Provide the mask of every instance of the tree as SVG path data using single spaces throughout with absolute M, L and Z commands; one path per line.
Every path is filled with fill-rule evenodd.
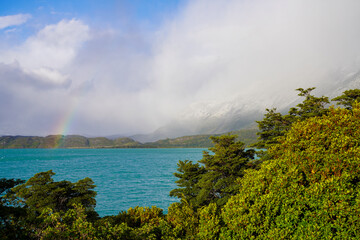
M 174 197 L 183 198 L 187 200 L 191 205 L 197 205 L 196 197 L 197 197 L 201 189 L 197 184 L 201 178 L 206 172 L 205 167 L 200 165 L 199 163 L 194 163 L 188 160 L 182 161 L 180 160 L 178 164 L 178 172 L 173 174 L 179 179 L 175 182 L 179 188 L 170 191 L 170 196 Z
M 19 218 L 25 216 L 26 213 L 23 208 L 14 206 L 3 196 L 9 193 L 14 186 L 24 183 L 26 181 L 19 179 L 8 179 L 2 178 L 0 181 L 0 239 L 27 239 L 26 235 L 27 235 L 25 231 L 18 224 Z
M 328 114 L 311 118 L 301 122 L 294 123 L 286 136 L 280 139 L 280 144 L 273 146 L 269 150 L 274 158 L 270 161 L 263 162 L 259 171 L 249 170 L 245 176 L 239 182 L 240 188 L 238 194 L 230 199 L 223 208 L 222 219 L 226 226 L 223 230 L 222 236 L 230 236 L 237 239 L 360 239 L 360 233 L 360 174 L 360 105 L 356 104 L 352 110 L 330 108 Z
M 259 148 L 267 148 L 273 144 L 277 143 L 277 138 L 284 135 L 289 129 L 291 125 L 294 120 L 294 118 L 288 115 L 283 116 L 280 112 L 276 112 L 276 107 L 271 109 L 266 109 L 266 112 L 262 121 L 256 121 L 260 130 L 257 134 L 259 135 L 259 141 L 253 145 Z
M 46 208 L 51 208 L 54 212 L 64 211 L 73 208 L 73 204 L 79 204 L 83 206 L 86 212 L 92 216 L 96 214 L 95 210 L 96 200 L 95 201 L 96 192 L 91 189 L 95 188 L 94 182 L 89 178 L 85 178 L 73 183 L 69 181 L 65 181 L 55 182 L 51 177 L 56 174 L 49 170 L 50 171 L 37 173 L 25 183 L 17 186 L 9 193 L 5 197 L 9 200 L 17 203 L 18 205 L 26 207 L 28 209 L 36 215 L 38 215 Z
M 214 153 L 211 154 L 205 150 L 203 154 L 203 158 L 199 162 L 195 164 L 190 161 L 180 161 L 178 170 L 180 173 L 173 174 L 180 179 L 175 182 L 181 188 L 172 190 L 169 195 L 185 199 L 192 207 L 196 208 L 207 205 L 213 202 L 220 206 L 224 205 L 230 196 L 234 195 L 237 191 L 237 184 L 234 183 L 236 179 L 243 176 L 244 170 L 255 165 L 250 161 L 254 158 L 254 150 L 245 150 L 244 143 L 235 141 L 236 136 L 223 135 L 218 137 L 211 137 L 211 139 L 214 143 L 214 147 L 208 149 Z
M 199 217 L 197 213 L 189 203 L 183 198 L 182 198 L 180 203 L 176 202 L 171 204 L 168 209 L 168 213 L 166 217 L 167 222 L 171 225 L 172 235 L 174 239 L 195 239 L 196 234 L 198 233 Z
M 310 94 L 315 88 L 314 86 L 313 88 L 309 88 L 305 89 L 301 88 L 296 89 L 296 91 L 299 91 L 298 96 L 305 97 L 305 98 L 302 103 L 299 103 L 296 108 L 290 108 L 289 113 L 290 116 L 295 116 L 295 118 L 302 120 L 312 117 L 318 116 L 322 116 L 328 112 L 328 110 L 325 105 L 329 104 L 329 102 L 328 97 L 323 96 L 321 97 L 316 97 Z
M 360 102 L 360 89 L 350 89 L 352 90 L 347 90 L 343 92 L 343 95 L 337 97 L 332 99 L 332 101 L 336 101 L 337 103 L 337 105 L 341 105 L 345 107 L 347 109 L 351 110 L 353 105 L 355 101 Z
M 173 233 L 170 224 L 165 220 L 165 216 L 163 214 L 163 210 L 154 206 L 150 207 L 142 207 L 136 206 L 135 208 L 130 208 L 126 211 L 121 211 L 118 215 L 114 216 L 107 216 L 97 221 L 95 225 L 100 239 L 168 239 L 173 239 Z
M 49 208 L 43 209 L 41 214 L 38 218 L 40 223 L 35 227 L 31 234 L 32 237 L 43 240 L 48 239 L 56 240 L 67 239 L 77 239 L 88 240 L 97 239 L 97 231 L 91 222 L 87 221 L 86 216 L 85 209 L 80 205 L 74 204 L 71 209 L 63 212 L 53 212 L 53 210 Z
M 11 191 L 11 189 L 17 185 L 24 183 L 26 181 L 19 179 L 11 179 L 1 178 L 0 181 L 0 196 L 2 196 L 6 194 Z
M 314 87 L 305 89 L 301 88 L 295 90 L 299 92 L 297 96 L 305 97 L 305 99 L 295 107 L 291 108 L 290 109 L 287 115 L 283 115 L 280 113 L 276 112 L 276 108 L 271 109 L 267 109 L 263 120 L 257 121 L 259 129 L 258 136 L 259 134 L 259 141 L 252 146 L 259 148 L 264 148 L 268 149 L 273 145 L 278 143 L 279 137 L 284 136 L 294 122 L 301 121 L 311 117 L 318 116 L 322 116 L 328 112 L 326 106 L 329 102 L 328 97 L 323 96 L 321 97 L 316 97 L 310 94 L 315 89 Z M 267 159 L 271 157 L 265 154 L 263 159 Z
M 219 213 L 219 209 L 215 203 L 212 203 L 207 206 L 200 209 L 199 214 L 199 229 L 197 235 L 199 239 L 209 240 L 207 239 L 218 239 L 220 230 L 222 226 L 221 226 Z

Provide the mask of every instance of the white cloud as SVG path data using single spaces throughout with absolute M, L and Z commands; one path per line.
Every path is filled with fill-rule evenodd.
M 1 127 L 0 132 L 14 134 L 48 134 L 54 132 L 54 127 L 74 101 L 74 97 L 70 95 L 68 91 L 71 83 L 71 77 L 66 71 L 66 67 L 70 65 L 85 42 L 90 40 L 89 27 L 79 20 L 63 20 L 56 24 L 48 25 L 35 34 L 26 39 L 22 44 L 5 49 L 0 50 L 1 102 L 1 108 L 5 110 L 9 115 L 1 115 L 0 120 Z
M 68 75 L 64 73 L 64 69 L 76 56 L 83 43 L 90 39 L 89 27 L 80 21 L 72 19 L 74 20 L 63 20 L 56 24 L 46 26 L 35 35 L 30 37 L 22 44 L 11 49 L 2 50 L 0 58 L 0 62 L 7 64 L 10 64 L 16 62 L 25 73 L 30 74 L 45 84 L 54 85 L 63 85 L 69 82 Z
M 186 113 L 187 121 L 194 116 L 208 116 L 212 110 L 218 116 L 226 115 L 226 111 L 237 112 L 234 106 L 242 111 L 263 110 L 267 107 L 286 105 L 295 99 L 295 88 L 317 86 L 321 91 L 322 87 L 336 85 L 345 76 L 360 70 L 360 0 L 295 1 L 269 0 L 239 1 L 194 0 L 188 1 L 187 5 L 154 33 L 143 33 L 134 26 L 119 28 L 93 29 L 81 20 L 64 20 L 44 28 L 18 46 L 0 52 L 0 71 L 3 81 L 0 90 L 1 99 L 11 102 L 0 106 L 11 109 L 13 119 L 19 111 L 26 113 L 29 124 L 28 131 L 16 132 L 16 127 L 11 128 L 14 134 L 26 134 L 49 133 L 54 122 L 64 114 L 70 106 L 77 105 L 69 133 L 108 135 L 122 133 L 150 132 L 175 117 L 181 122 L 183 109 L 191 109 Z M 48 123 L 36 124 L 37 120 L 46 118 Z M 6 123 L 16 125 L 16 121 L 9 118 Z M 19 120 L 19 126 L 25 126 L 26 120 Z M 25 105 L 32 109 L 24 111 Z M 6 126 L 3 119 L 0 126 Z M 6 115 L 0 118 L 8 119 Z
M 15 26 L 23 24 L 28 21 L 31 17 L 31 15 L 29 14 L 18 14 L 16 15 L 0 16 L 0 29 L 3 29 L 8 27 Z
M 61 74 L 58 70 L 42 67 L 40 68 L 34 69 L 26 71 L 25 72 L 30 75 L 31 75 L 36 79 L 46 84 L 57 86 L 62 86 L 70 84 L 70 82 L 68 77 L 69 76 Z
M 89 31 L 89 27 L 79 20 L 72 19 L 74 20 L 63 20 L 56 24 L 46 26 L 34 36 L 28 38 L 25 43 L 18 47 L 13 51 L 7 52 L 8 61 L 16 60 L 25 68 L 30 68 L 46 67 L 58 69 L 64 67 L 75 57 L 77 52 L 84 42 L 90 39 Z
M 294 89 L 300 87 L 318 86 L 331 80 L 331 75 L 340 68 L 354 65 L 359 69 L 360 46 L 358 43 L 360 39 L 360 2 L 355 0 L 337 1 L 283 1 L 279 0 L 267 1 L 263 0 L 255 1 L 209 1 L 199 0 L 190 2 L 185 11 L 165 26 L 156 49 L 158 53 L 155 60 L 156 90 L 165 95 L 169 95 L 174 105 L 184 97 L 185 102 L 208 101 L 225 101 L 241 96 L 248 100 L 247 104 L 260 102 L 261 106 L 273 104 L 276 95 L 295 95 Z

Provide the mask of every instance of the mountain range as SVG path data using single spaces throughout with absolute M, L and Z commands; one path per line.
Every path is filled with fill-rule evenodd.
M 221 134 L 215 134 L 213 135 L 199 135 L 185 136 L 171 139 L 169 138 L 160 140 L 153 142 L 141 143 L 130 138 L 120 138 L 112 139 L 101 137 L 90 138 L 78 135 L 50 135 L 45 137 L 33 136 L 4 136 L 0 137 L 0 147 L 4 149 L 13 148 L 207 148 L 213 146 L 210 136 L 216 136 Z M 255 142 L 257 138 L 257 129 L 254 128 L 250 129 L 244 129 L 225 134 L 234 134 L 238 135 L 238 139 L 248 145 L 249 145 Z

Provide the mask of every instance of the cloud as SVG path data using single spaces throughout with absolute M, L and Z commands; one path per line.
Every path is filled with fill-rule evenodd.
M 70 81 L 67 76 L 62 75 L 61 73 L 56 70 L 44 67 L 36 69 L 26 72 L 31 76 L 46 84 L 57 86 L 66 86 L 70 84 Z
M 229 116 L 226 113 L 241 114 L 260 112 L 269 107 L 285 108 L 296 100 L 295 88 L 318 87 L 318 94 L 327 94 L 320 89 L 332 89 L 342 84 L 344 79 L 360 70 L 360 2 L 356 0 L 298 1 L 264 0 L 227 1 L 195 0 L 187 2 L 175 15 L 165 18 L 163 24 L 154 32 L 142 31 L 135 22 L 128 21 L 129 26 L 105 24 L 96 28 L 81 20 L 65 20 L 46 26 L 19 45 L 0 50 L 0 76 L 6 78 L 1 87 L 2 101 L 9 102 L 1 107 L 11 109 L 9 116 L 16 118 L 16 113 L 24 113 L 24 118 L 13 120 L 3 114 L 0 126 L 10 126 L 12 133 L 33 134 L 53 133 L 53 126 L 72 109 L 72 122 L 67 133 L 77 133 L 95 135 L 129 134 L 150 132 L 174 119 L 201 126 L 204 118 Z
M 0 29 L 3 29 L 8 27 L 15 26 L 23 24 L 28 21 L 31 17 L 31 15 L 29 14 L 15 14 L 17 15 L 0 16 Z
M 236 126 L 248 124 L 259 118 L 266 108 L 276 107 L 281 110 L 294 106 L 297 99 L 295 89 L 301 87 L 305 88 L 315 86 L 319 90 L 314 94 L 326 94 L 342 84 L 347 75 L 360 70 L 360 27 L 360 2 L 351 0 L 343 1 L 290 1 L 286 2 L 279 0 L 267 1 L 263 0 L 253 1 L 229 1 L 225 2 L 198 0 L 190 2 L 179 14 L 165 22 L 154 43 L 154 55 L 151 62 L 152 80 L 145 94 L 156 107 L 154 111 L 157 115 L 165 118 L 172 117 L 179 126 L 188 121 L 187 125 L 183 129 L 202 129 L 215 129 L 214 125 L 206 128 L 207 121 L 211 124 L 220 124 L 227 121 L 232 117 L 237 121 Z
M 42 68 L 33 70 L 25 70 L 20 67 L 19 63 L 15 62 L 12 64 L 6 64 L 0 63 L 0 77 L 3 83 L 7 83 L 9 85 L 18 85 L 17 88 L 26 87 L 31 87 L 40 89 L 57 88 L 59 87 L 62 88 L 69 86 L 70 80 L 66 77 L 62 75 L 57 71 L 53 69 Z
M 0 53 L 1 101 L 1 109 L 4 110 L 0 117 L 1 133 L 18 134 L 45 135 L 54 132 L 54 127 L 66 113 L 75 100 L 73 96 L 69 95 L 70 87 L 72 82 L 71 77 L 66 71 L 66 68 L 76 56 L 78 51 L 86 41 L 90 39 L 89 31 L 89 27 L 79 20 L 63 20 L 55 24 L 48 25 L 35 34 L 27 38 L 24 42 L 19 45 L 15 45 L 10 48 L 0 49 Z
M 5 62 L 10 62 L 17 61 L 25 68 L 36 68 L 45 66 L 51 68 L 62 68 L 72 60 L 83 43 L 90 38 L 89 31 L 89 27 L 79 20 L 71 19 L 73 20 L 63 20 L 56 24 L 48 25 L 43 28 L 35 35 L 30 37 L 21 45 L 14 48 L 9 51 L 5 51 L 4 56 L 0 58 Z
M 288 95 L 289 90 L 294 95 L 293 89 L 300 87 L 318 86 L 332 80 L 330 75 L 345 67 L 359 67 L 360 45 L 356 43 L 360 40 L 360 30 L 359 26 L 360 14 L 360 3 L 356 1 L 272 1 L 230 1 L 224 2 L 199 0 L 191 2 L 183 13 L 166 25 L 158 44 L 155 66 L 156 82 L 158 90 L 166 94 L 170 92 L 173 96 L 174 103 L 183 97 L 189 102 L 198 101 L 225 101 L 241 95 L 249 101 L 243 104 L 258 103 L 262 105 L 272 105 L 276 99 L 275 95 Z
M 15 134 L 42 135 L 60 133 L 59 122 L 65 121 L 66 116 L 73 118 L 68 133 L 76 133 L 98 135 L 112 134 L 118 132 L 133 133 L 139 131 L 147 131 L 153 127 L 152 118 L 157 118 L 152 113 L 152 107 L 146 108 L 152 102 L 141 97 L 141 92 L 147 85 L 149 70 L 149 47 L 141 35 L 136 32 L 120 33 L 111 29 L 92 30 L 80 20 L 63 20 L 58 23 L 46 26 L 38 32 L 28 38 L 20 45 L 2 51 L 0 57 L 0 74 L 4 96 L 3 106 L 9 114 L 1 116 L 1 126 L 0 133 Z M 19 111 L 23 114 L 21 118 L 14 118 Z
M 63 70 L 75 57 L 82 44 L 90 39 L 89 31 L 89 27 L 78 20 L 72 19 L 74 20 L 63 20 L 56 24 L 48 25 L 43 28 L 35 35 L 30 37 L 23 43 L 10 49 L 5 49 L 1 51 L 0 62 L 14 67 L 14 63 L 21 74 L 26 74 L 30 76 L 29 79 L 38 79 L 35 81 L 29 80 L 29 82 L 33 82 L 37 84 L 42 83 L 48 86 L 59 86 L 68 85 L 70 81 L 69 77 Z
M 66 86 L 62 86 L 51 84 L 47 81 L 45 82 L 36 75 L 26 72 L 17 64 L 6 64 L 0 63 L 0 109 L 3 109 L 0 112 L 0 130 L 2 134 L 38 135 L 46 135 L 54 128 L 54 124 L 66 111 L 65 106 L 70 104 L 71 98 L 66 97 Z

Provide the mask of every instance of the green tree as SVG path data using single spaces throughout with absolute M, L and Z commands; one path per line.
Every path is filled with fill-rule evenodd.
M 328 97 L 323 96 L 321 97 L 316 97 L 310 94 L 315 88 L 314 86 L 313 88 L 309 88 L 305 89 L 301 88 L 296 89 L 296 91 L 299 91 L 298 96 L 305 97 L 305 98 L 302 103 L 300 103 L 294 108 L 290 108 L 289 113 L 290 116 L 294 116 L 296 120 L 297 119 L 303 120 L 308 118 L 317 116 L 321 116 L 327 113 L 328 111 L 327 107 L 326 107 L 329 102 Z
M 85 178 L 73 183 L 69 181 L 63 181 L 55 182 L 51 177 L 56 174 L 49 170 L 50 171 L 37 173 L 25 183 L 14 187 L 5 197 L 9 200 L 21 206 L 24 206 L 36 215 L 38 215 L 46 208 L 51 208 L 54 212 L 64 211 L 73 208 L 73 204 L 79 204 L 83 206 L 88 215 L 93 217 L 97 215 L 94 209 L 97 201 L 95 199 L 96 193 L 93 189 L 95 188 L 94 182 L 89 178 Z
M 360 89 L 350 89 L 352 90 L 347 90 L 343 92 L 343 95 L 337 97 L 332 99 L 332 101 L 336 101 L 337 103 L 337 105 L 341 105 L 350 110 L 355 101 L 360 102 Z
M 289 129 L 291 125 L 294 121 L 294 117 L 287 115 L 283 116 L 280 112 L 276 112 L 276 107 L 271 109 L 266 109 L 266 112 L 262 121 L 257 121 L 258 127 L 260 131 L 257 133 L 259 137 L 259 141 L 253 145 L 259 148 L 267 148 L 272 145 L 277 143 L 277 138 L 284 135 Z
M 215 203 L 212 203 L 207 206 L 204 207 L 199 210 L 199 230 L 197 235 L 199 239 L 205 239 L 203 240 L 214 239 L 218 239 L 221 227 L 219 212 L 220 212 L 219 209 Z
M 226 226 L 221 233 L 220 238 L 230 237 L 238 239 L 360 239 L 360 144 L 359 140 L 360 132 L 360 105 L 356 104 L 352 110 L 329 108 L 329 114 L 310 118 L 304 121 L 294 123 L 286 136 L 280 139 L 280 144 L 274 146 L 269 149 L 275 159 L 263 162 L 259 171 L 249 170 L 239 183 L 240 187 L 238 194 L 230 199 L 223 209 L 222 218 Z
M 81 205 L 75 204 L 71 208 L 66 211 L 56 212 L 49 208 L 43 208 L 41 215 L 37 217 L 39 224 L 35 226 L 31 234 L 34 238 L 43 240 L 48 239 L 60 240 L 65 239 L 74 239 L 90 240 L 97 239 L 97 231 L 92 222 L 87 221 L 86 216 L 85 209 Z
M 97 229 L 98 235 L 100 239 L 150 239 L 175 239 L 171 224 L 167 222 L 162 209 L 152 206 L 151 208 L 147 207 L 141 207 L 137 206 L 133 208 L 130 208 L 126 211 L 121 211 L 118 215 L 114 216 L 107 216 L 100 219 L 95 224 Z
M 235 141 L 236 136 L 223 135 L 218 137 L 211 137 L 211 139 L 214 143 L 214 147 L 208 149 L 214 153 L 211 154 L 204 150 L 203 157 L 199 162 L 195 164 L 190 161 L 181 162 L 180 160 L 178 171 L 181 173 L 175 173 L 175 176 L 179 178 L 176 182 L 180 188 L 170 192 L 170 195 L 183 198 L 192 205 L 195 209 L 213 202 L 221 206 L 225 204 L 229 197 L 236 194 L 238 185 L 234 183 L 236 179 L 243 176 L 244 170 L 254 166 L 251 160 L 254 159 L 254 150 L 245 150 L 244 143 Z
M 0 181 L 0 239 L 27 239 L 27 233 L 21 227 L 18 223 L 20 218 L 26 215 L 26 211 L 23 208 L 12 205 L 4 196 L 4 195 L 9 193 L 14 186 L 24 183 L 26 181 L 19 179 L 8 179 L 2 178 Z
M 182 161 L 180 160 L 178 164 L 178 172 L 173 174 L 178 178 L 175 182 L 179 188 L 170 191 L 170 196 L 175 197 L 186 199 L 192 206 L 197 204 L 196 198 L 200 192 L 201 188 L 197 185 L 202 176 L 206 173 L 205 167 L 200 165 L 199 163 L 194 163 L 188 160 Z
M 321 116 L 327 113 L 329 111 L 326 107 L 329 102 L 328 97 L 323 96 L 321 97 L 316 97 L 310 94 L 315 89 L 314 87 L 305 89 L 301 88 L 295 90 L 299 92 L 297 96 L 305 97 L 305 99 L 295 107 L 291 108 L 290 109 L 287 115 L 283 115 L 280 113 L 276 112 L 276 108 L 271 109 L 267 109 L 265 114 L 263 120 L 257 121 L 259 129 L 258 136 L 259 141 L 253 145 L 254 147 L 267 149 L 273 145 L 278 143 L 279 137 L 284 136 L 294 122 L 301 121 L 311 117 L 317 116 Z M 272 157 L 263 153 L 264 160 Z
M 180 203 L 176 202 L 171 204 L 168 209 L 168 213 L 166 217 L 167 222 L 171 225 L 171 232 L 170 237 L 176 239 L 195 239 L 196 234 L 198 233 L 199 217 L 197 213 L 191 205 L 185 199 L 181 199 Z

